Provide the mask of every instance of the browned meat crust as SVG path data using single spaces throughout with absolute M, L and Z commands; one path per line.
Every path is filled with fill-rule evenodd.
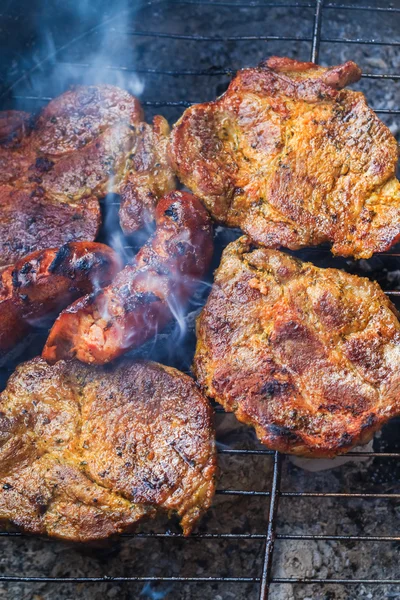
M 66 242 L 73 241 L 93 240 L 96 236 L 100 225 L 100 213 L 98 201 L 94 196 L 85 198 L 76 203 L 60 202 L 54 202 L 46 195 L 32 196 L 30 190 L 13 188 L 9 186 L 2 186 L 0 190 L 0 267 L 12 264 L 19 258 L 24 256 L 33 250 L 59 246 Z
M 10 111 L 0 115 L 0 267 L 9 264 L 30 251 L 58 245 L 69 241 L 92 240 L 96 237 L 100 223 L 100 210 L 98 200 L 109 192 L 122 193 L 121 223 L 125 233 L 131 233 L 153 219 L 155 206 L 160 196 L 174 188 L 175 179 L 166 159 L 166 148 L 169 131 L 168 123 L 161 117 L 155 117 L 153 127 L 142 122 L 143 113 L 138 100 L 123 90 L 108 85 L 79 87 L 56 98 L 45 107 L 31 129 L 32 122 L 25 113 Z
M 328 69 L 286 58 L 273 57 L 258 67 L 239 71 L 225 94 L 215 101 L 189 107 L 173 129 L 170 147 L 171 158 L 179 178 L 203 200 L 215 219 L 230 226 L 240 227 L 257 242 L 268 247 L 284 246 L 293 249 L 330 241 L 335 254 L 367 258 L 375 252 L 388 249 L 400 239 L 400 185 L 395 176 L 398 154 L 397 143 L 390 131 L 367 105 L 363 94 L 341 88 L 359 79 L 361 71 L 352 61 Z
M 125 234 L 130 234 L 154 220 L 155 216 L 155 208 L 159 199 L 164 195 L 176 187 L 175 177 L 167 159 L 167 147 L 170 131 L 167 121 L 162 116 L 154 116 L 152 127 L 145 123 L 141 123 L 137 130 L 137 136 L 131 152 L 128 157 L 125 173 L 118 189 L 121 196 L 121 204 L 119 214 L 121 227 Z
M 278 251 L 258 248 L 245 236 L 227 246 L 216 274 L 214 286 L 197 324 L 198 339 L 194 367 L 198 380 L 208 394 L 237 416 L 239 420 L 254 426 L 261 441 L 271 448 L 282 452 L 320 457 L 344 453 L 357 444 L 367 442 L 388 419 L 400 413 L 400 327 L 397 311 L 376 283 L 335 269 L 320 269 L 309 263 L 304 263 Z
M 173 192 L 163 198 L 158 204 L 156 210 L 156 232 L 136 256 L 134 264 L 126 267 L 117 276 L 112 284 L 99 293 L 86 296 L 75 302 L 61 313 L 50 332 L 42 356 L 50 362 L 70 358 L 76 358 L 87 363 L 103 364 L 114 359 L 130 349 L 140 345 L 165 326 L 173 317 L 175 304 L 184 305 L 192 294 L 198 279 L 204 275 L 211 261 L 213 248 L 211 223 L 207 212 L 197 198 L 185 192 Z
M 144 117 L 142 107 L 136 98 L 124 90 L 110 85 L 103 85 L 99 86 L 80 86 L 66 92 L 52 100 L 42 111 L 37 121 L 34 137 L 34 145 L 41 153 L 56 156 L 79 150 L 83 147 L 92 142 L 110 126 L 119 123 L 133 124 L 142 121 Z
M 180 517 L 184 533 L 188 535 L 204 511 L 210 506 L 215 488 L 216 454 L 211 408 L 190 378 L 175 370 L 155 363 L 123 363 L 110 369 L 88 367 L 77 362 L 69 363 L 60 362 L 51 368 L 39 357 L 17 367 L 0 399 L 0 520 L 13 523 L 29 533 L 42 534 L 79 542 L 101 539 L 131 529 L 144 517 L 154 516 L 158 511 L 176 512 Z
M 122 266 L 117 254 L 106 245 L 92 242 L 74 242 L 58 248 L 37 251 L 19 260 L 15 265 L 4 270 L 0 276 L 0 356 L 4 355 L 19 342 L 30 329 L 42 319 L 51 317 L 78 297 L 109 284 Z

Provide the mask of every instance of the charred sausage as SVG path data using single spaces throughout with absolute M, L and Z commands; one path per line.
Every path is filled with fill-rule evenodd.
M 130 349 L 140 345 L 173 319 L 175 305 L 185 304 L 192 293 L 197 280 L 204 275 L 210 263 L 213 250 L 211 221 L 206 210 L 195 196 L 184 192 L 171 192 L 160 201 L 156 209 L 156 230 L 154 234 L 136 256 L 134 264 L 128 266 L 119 273 L 113 283 L 102 291 L 85 296 L 74 303 L 60 314 L 50 333 L 43 352 L 43 357 L 49 362 L 75 357 L 85 363 L 104 364 L 114 359 Z
M 7 268 L 0 274 L 0 356 L 5 354 L 18 343 L 34 324 L 45 318 L 50 317 L 77 298 L 109 283 L 122 266 L 116 253 L 106 245 L 92 242 L 72 242 L 57 248 L 37 251 L 21 259 L 13 266 Z

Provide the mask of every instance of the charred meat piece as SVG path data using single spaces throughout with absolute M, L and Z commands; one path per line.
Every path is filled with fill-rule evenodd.
M 62 361 L 51 367 L 39 357 L 17 367 L 0 399 L 0 521 L 12 523 L 27 532 L 82 542 L 97 540 L 132 529 L 143 517 L 153 517 L 159 510 L 178 514 L 185 534 L 190 532 L 202 514 L 211 504 L 215 486 L 216 456 L 211 407 L 190 378 L 176 370 L 154 363 L 123 363 L 107 369 L 89 367 L 78 362 L 66 363 Z
M 226 248 L 216 274 L 214 286 L 197 324 L 198 339 L 194 365 L 196 376 L 206 392 L 240 420 L 255 427 L 259 439 L 270 448 L 281 452 L 318 457 L 329 457 L 344 453 L 357 444 L 366 443 L 389 418 L 400 414 L 400 325 L 397 311 L 376 283 L 335 269 L 321 269 L 277 251 L 254 246 L 249 237 L 241 237 Z
M 368 259 L 374 252 L 387 250 L 400 239 L 400 185 L 395 176 L 398 154 L 397 143 L 390 131 L 368 106 L 363 94 L 342 88 L 360 78 L 362 72 L 352 61 L 329 69 L 285 58 L 272 57 L 258 67 L 239 71 L 225 94 L 215 101 L 189 107 L 173 129 L 170 147 L 171 160 L 181 181 L 202 199 L 216 220 L 227 225 L 241 228 L 258 243 L 268 247 L 282 246 L 293 249 L 331 241 L 333 254 Z
M 61 359 L 76 358 L 87 363 L 103 364 L 114 359 L 130 349 L 138 346 L 155 334 L 173 319 L 176 307 L 184 305 L 192 294 L 198 281 L 206 272 L 211 260 L 213 248 L 211 223 L 207 212 L 198 199 L 190 194 L 182 192 L 173 192 L 164 197 L 158 204 L 156 210 L 156 232 L 136 256 L 134 264 L 126 267 L 119 273 L 111 285 L 100 292 L 83 297 L 62 312 L 52 328 L 43 351 L 43 357 L 51 363 Z
M 100 225 L 100 209 L 98 200 L 110 192 L 122 193 L 121 222 L 125 233 L 131 233 L 154 218 L 154 211 L 158 198 L 175 187 L 172 169 L 167 165 L 166 152 L 169 129 L 167 122 L 161 117 L 155 117 L 153 127 L 142 122 L 143 113 L 138 100 L 125 91 L 108 85 L 79 87 L 54 99 L 44 108 L 31 129 L 32 122 L 25 113 L 10 111 L 0 115 L 0 267 L 11 263 L 28 252 L 73 241 L 94 240 Z
M 0 275 L 0 356 L 5 354 L 18 343 L 31 328 L 45 318 L 50 318 L 74 300 L 87 293 L 109 284 L 122 266 L 116 253 L 106 245 L 92 242 L 74 242 L 58 248 L 37 251 L 19 260 L 15 265 L 4 270 Z

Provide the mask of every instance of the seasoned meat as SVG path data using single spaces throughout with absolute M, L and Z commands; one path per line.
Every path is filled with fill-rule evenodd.
M 9 186 L 0 186 L 0 268 L 15 263 L 17 259 L 24 256 L 33 250 L 59 246 L 69 241 L 79 241 L 92 240 L 96 237 L 100 223 L 100 213 L 98 200 L 93 196 L 82 199 L 76 203 L 62 202 L 56 202 L 45 194 L 41 195 L 39 190 L 20 189 Z
M 118 189 L 121 196 L 121 204 L 119 214 L 120 222 L 123 232 L 128 235 L 154 220 L 155 214 L 155 208 L 159 199 L 167 193 L 175 189 L 176 185 L 175 178 L 167 159 L 167 147 L 170 131 L 167 121 L 162 116 L 155 116 L 153 120 L 153 127 L 141 122 L 136 131 L 137 135 L 127 162 L 125 173 Z
M 72 301 L 87 293 L 109 284 L 122 266 L 116 253 L 106 245 L 92 242 L 77 242 L 66 244 L 58 248 L 37 251 L 21 259 L 14 265 L 4 270 L 0 275 L 0 356 L 5 354 L 18 343 L 31 328 L 43 319 L 53 316 Z
M 331 241 L 333 254 L 368 258 L 375 252 L 388 249 L 400 239 L 400 185 L 395 176 L 398 154 L 396 139 L 368 106 L 362 93 L 344 89 L 346 85 L 359 79 L 361 71 L 352 61 L 329 69 L 285 58 L 272 57 L 258 67 L 239 71 L 225 94 L 213 102 L 195 105 L 187 109 L 173 129 L 170 148 L 171 159 L 181 181 L 203 200 L 215 219 L 230 226 L 240 227 L 258 243 L 268 247 L 282 246 L 293 249 Z
M 213 248 L 211 223 L 207 212 L 197 198 L 185 192 L 173 192 L 163 198 L 158 204 L 156 210 L 156 232 L 135 257 L 134 264 L 126 267 L 119 273 L 111 285 L 99 293 L 88 295 L 78 300 L 61 313 L 50 332 L 42 356 L 50 362 L 74 357 L 86 363 L 102 364 L 110 361 L 132 348 L 138 346 L 151 337 L 173 319 L 177 305 L 184 306 L 192 294 L 197 282 L 206 272 L 211 260 Z
M 58 156 L 78 150 L 97 139 L 97 137 L 111 126 L 117 123 L 134 124 L 143 120 L 144 116 L 140 103 L 136 98 L 124 90 L 110 85 L 101 85 L 99 86 L 80 86 L 66 92 L 52 100 L 42 111 L 37 121 L 34 136 L 34 146 L 42 153 L 47 155 Z
M 100 225 L 100 209 L 98 200 L 110 192 L 122 193 L 121 223 L 125 233 L 131 233 L 153 219 L 155 206 L 160 196 L 174 188 L 175 180 L 166 158 L 166 148 L 169 132 L 168 124 L 161 116 L 155 117 L 153 127 L 142 122 L 143 113 L 138 100 L 123 90 L 108 85 L 100 86 L 77 87 L 53 100 L 44 108 L 31 129 L 32 121 L 26 113 L 10 111 L 0 115 L 0 267 L 9 264 L 30 251 L 63 244 L 69 241 L 94 240 Z
M 107 369 L 88 367 L 77 362 L 70 363 L 60 362 L 51 368 L 39 357 L 17 367 L 0 399 L 0 520 L 10 522 L 29 533 L 42 534 L 79 542 L 101 539 L 131 529 L 144 517 L 153 517 L 159 510 L 179 514 L 184 533 L 188 534 L 212 501 L 216 466 L 215 442 L 211 408 L 191 379 L 178 371 L 155 363 L 126 362 Z
M 344 453 L 357 444 L 366 443 L 389 418 L 400 414 L 400 326 L 397 311 L 376 283 L 335 269 L 321 269 L 277 251 L 254 246 L 248 237 L 241 237 L 226 248 L 210 295 L 197 323 L 198 340 L 194 363 L 195 372 L 200 383 L 209 395 L 235 414 L 239 420 L 254 426 L 260 440 L 270 448 L 288 453 L 321 457 Z

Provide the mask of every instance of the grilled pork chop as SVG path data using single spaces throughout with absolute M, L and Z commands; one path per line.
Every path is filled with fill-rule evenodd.
M 400 413 L 400 325 L 397 311 L 376 283 L 335 269 L 321 269 L 277 251 L 254 246 L 248 237 L 241 237 L 226 248 L 210 295 L 197 323 L 198 339 L 194 365 L 196 375 L 207 394 L 223 405 L 226 410 L 234 412 L 239 420 L 254 426 L 261 441 L 269 447 L 283 452 L 318 457 L 331 457 L 345 452 L 359 443 L 366 443 L 388 419 Z
M 72 242 L 59 248 L 42 250 L 37 251 L 21 259 L 14 265 L 5 269 L 0 274 L 0 357 L 6 354 L 36 325 L 54 316 L 63 308 L 79 297 L 109 284 L 122 266 L 119 256 L 106 245 L 94 242 Z
M 17 367 L 0 399 L 0 520 L 14 524 L 29 533 L 42 534 L 79 542 L 100 539 L 131 529 L 144 517 L 154 516 L 159 511 L 175 512 L 179 515 L 184 533 L 188 534 L 212 501 L 216 466 L 215 443 L 211 408 L 191 379 L 178 371 L 155 363 L 121 363 L 111 369 L 88 367 L 77 362 L 67 364 L 61 361 L 51 368 L 39 357 Z
M 155 206 L 160 196 L 174 188 L 174 178 L 171 168 L 167 165 L 166 148 L 169 131 L 167 122 L 160 115 L 154 118 L 153 127 L 143 122 L 143 113 L 138 100 L 123 90 L 107 85 L 76 88 L 51 101 L 43 110 L 35 122 L 24 113 L 9 111 L 0 117 L 0 266 L 12 263 L 18 258 L 33 250 L 62 245 L 66 241 L 92 240 L 96 237 L 100 223 L 100 210 L 98 199 L 110 192 L 121 193 L 120 220 L 125 233 L 131 233 L 153 219 Z
M 400 183 L 395 177 L 398 154 L 397 143 L 390 131 L 368 106 L 362 93 L 344 89 L 346 85 L 358 80 L 362 73 L 356 64 L 349 62 L 329 69 L 285 58 L 272 57 L 258 67 L 239 71 L 225 94 L 213 102 L 195 105 L 187 109 L 173 129 L 170 147 L 170 155 L 179 178 L 203 200 L 215 219 L 230 226 L 239 227 L 259 243 L 268 247 L 282 246 L 293 249 L 328 242 L 333 243 L 332 252 L 339 255 L 368 258 L 375 252 L 389 249 L 400 237 Z

